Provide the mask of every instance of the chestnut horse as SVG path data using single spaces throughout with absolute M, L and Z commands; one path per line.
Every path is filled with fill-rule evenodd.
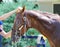
M 34 28 L 37 29 L 40 33 L 43 34 L 44 36 L 46 36 L 50 44 L 51 47 L 60 47 L 60 37 L 59 36 L 60 36 L 60 20 L 59 19 L 60 19 L 60 16 L 56 14 L 48 13 L 47 12 L 35 11 L 35 10 L 26 10 L 24 11 L 25 8 L 23 7 L 23 9 L 20 10 L 19 9 L 14 23 L 13 30 L 12 30 L 12 35 L 13 37 L 12 38 L 14 38 L 13 41 L 15 40 L 15 37 L 13 35 L 15 35 L 16 30 L 17 32 L 20 32 L 20 36 L 24 34 L 24 32 L 26 32 L 26 30 L 28 30 L 28 28 Z M 24 31 L 24 24 L 26 25 L 26 30 Z M 20 27 L 22 27 L 21 30 L 19 30 Z M 17 35 L 18 35 L 19 33 Z M 21 31 L 21 32 L 20 31 Z

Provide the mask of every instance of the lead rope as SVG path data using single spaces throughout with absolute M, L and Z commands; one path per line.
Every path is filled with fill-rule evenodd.
M 26 29 L 27 27 L 26 26 L 27 22 L 26 24 L 27 19 L 25 15 L 24 18 L 24 32 L 28 31 Z M 26 33 L 24 36 L 28 43 L 28 39 Z

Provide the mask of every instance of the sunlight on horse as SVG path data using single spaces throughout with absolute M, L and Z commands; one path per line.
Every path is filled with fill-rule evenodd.
M 20 30 L 21 30 L 21 33 L 19 34 L 23 35 L 26 31 L 27 30 L 29 29 L 27 28 L 33 28 L 37 29 L 40 33 L 47 37 L 47 38 L 49 42 L 51 47 L 60 47 L 60 19 L 59 21 L 60 17 L 59 15 L 58 15 L 45 12 L 38 11 L 32 10 L 26 10 L 24 11 L 25 8 L 24 8 L 19 12 L 18 12 L 15 20 L 12 32 L 12 37 L 13 35 L 12 39 L 13 37 L 14 39 L 13 33 L 15 36 L 15 32 L 20 32 Z M 26 26 L 26 30 L 24 32 L 24 17 L 26 17 L 26 24 L 25 22 Z M 19 31 L 20 26 L 22 28 L 22 30 L 21 28 Z M 16 39 L 12 40 L 14 41 Z M 22 26 L 23 24 L 23 28 Z M 17 33 L 17 35 L 18 35 L 18 34 Z

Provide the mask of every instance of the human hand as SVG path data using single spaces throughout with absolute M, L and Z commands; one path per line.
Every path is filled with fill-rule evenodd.
M 20 13 L 24 12 L 25 8 L 25 6 L 21 7 L 18 7 L 16 13 L 22 12 Z
M 22 7 L 18 7 L 16 11 L 16 13 L 20 13 L 18 12 L 22 11 L 23 8 Z

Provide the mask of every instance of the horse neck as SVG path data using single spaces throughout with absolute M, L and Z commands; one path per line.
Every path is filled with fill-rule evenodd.
M 42 34 L 48 38 L 52 37 L 51 36 L 51 32 L 45 29 L 45 28 L 42 23 L 44 23 L 36 17 L 32 17 L 29 19 L 31 19 L 30 23 L 31 21 L 31 27 L 36 29 Z

